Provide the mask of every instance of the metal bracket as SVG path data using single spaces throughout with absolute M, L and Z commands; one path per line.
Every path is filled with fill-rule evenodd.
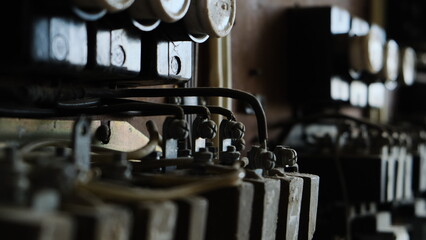
M 90 164 L 91 142 L 91 120 L 83 116 L 75 122 L 73 130 L 73 161 L 77 168 L 80 172 L 80 177 L 79 175 L 80 180 L 85 180 L 87 172 L 90 170 Z

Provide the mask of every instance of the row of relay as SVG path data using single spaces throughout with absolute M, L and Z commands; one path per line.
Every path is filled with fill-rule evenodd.
M 154 122 L 147 121 L 149 139 L 135 138 L 135 142 L 145 142 L 139 149 L 129 151 L 111 150 L 108 144 L 121 135 L 113 122 L 101 122 L 93 128 L 90 121 L 82 116 L 73 125 L 72 137 L 53 140 L 31 138 L 31 133 L 26 131 L 20 136 L 21 142 L 14 145 L 6 144 L 0 151 L 1 175 L 0 188 L 4 194 L 0 198 L 0 228 L 5 236 L 29 239 L 81 239 L 160 239 L 168 240 L 179 239 L 238 239 L 242 240 L 269 239 L 312 239 L 315 229 L 319 184 L 319 177 L 298 172 L 296 151 L 288 148 L 276 147 L 273 153 L 264 146 L 253 146 L 246 159 L 240 155 L 245 145 L 243 140 L 245 128 L 229 110 L 214 106 L 177 106 L 115 99 L 117 102 L 106 102 L 96 108 L 80 106 L 79 112 L 89 115 L 110 114 L 121 116 L 124 112 L 133 116 L 175 115 L 164 120 L 162 138 Z M 218 128 L 211 118 L 211 114 L 219 114 L 225 117 Z M 196 114 L 191 131 L 183 114 Z M 138 89 L 139 97 L 155 91 Z M 216 132 L 219 139 L 219 146 L 215 146 Z M 169 95 L 180 90 L 168 89 Z M 109 129 L 110 134 L 101 134 L 105 129 Z M 231 92 L 236 96 L 242 95 L 236 91 Z M 205 89 L 212 93 L 218 89 Z M 267 123 L 259 123 L 261 128 Z M 126 131 L 130 139 L 132 134 Z
M 6 155 L 0 160 L 2 165 L 1 188 L 5 194 L 0 199 L 0 228 L 5 237 L 15 237 L 19 239 L 109 239 L 122 240 L 131 239 L 168 240 L 237 239 L 242 240 L 271 239 L 312 239 L 315 230 L 316 210 L 318 194 L 318 176 L 298 173 L 284 173 L 277 170 L 269 176 L 260 176 L 237 167 L 197 163 L 200 158 L 175 160 L 180 169 L 167 174 L 149 172 L 149 168 L 165 166 L 173 160 L 146 160 L 129 162 L 126 158 L 117 158 L 112 161 L 101 159 L 93 160 L 90 170 L 91 180 L 83 182 L 78 180 L 78 170 L 73 163 L 67 149 L 42 148 L 22 156 L 22 152 L 8 148 L 0 150 Z
M 153 9 L 145 4 L 152 2 L 158 11 L 160 8 L 174 14 L 177 7 L 189 12 L 179 21 L 171 23 L 167 21 L 158 25 L 155 30 L 144 28 L 144 20 L 136 19 L 125 12 L 120 12 L 106 15 L 100 18 L 92 18 L 82 15 L 83 2 L 88 4 L 88 9 L 95 2 L 124 6 L 123 1 L 55 1 L 45 0 L 36 2 L 21 0 L 4 4 L 13 16 L 6 14 L 0 16 L 2 29 L 9 34 L 0 39 L 1 46 L 8 46 L 5 50 L 1 61 L 0 74 L 4 76 L 16 75 L 25 79 L 29 77 L 43 79 L 48 77 L 90 80 L 109 80 L 124 83 L 130 82 L 145 85 L 149 84 L 178 83 L 190 80 L 193 76 L 195 60 L 195 42 L 200 43 L 211 37 L 223 37 L 230 33 L 235 20 L 235 3 L 231 1 L 192 1 L 182 1 L 174 3 L 168 1 L 136 1 L 134 5 L 139 5 L 140 10 Z M 192 31 L 192 25 L 200 25 L 200 31 Z M 14 24 L 9 24 L 10 19 L 14 19 Z
M 342 194 L 338 175 L 340 170 L 344 177 L 345 188 L 350 202 L 354 204 L 365 203 L 389 203 L 412 202 L 415 198 L 423 195 L 426 191 L 425 167 L 426 163 L 426 141 L 424 129 L 418 126 L 403 127 L 392 129 L 380 128 L 380 125 L 370 125 L 345 119 L 343 116 L 319 119 L 309 123 L 302 123 L 295 125 L 285 143 L 294 146 L 298 151 L 304 153 L 299 157 L 303 158 L 303 170 L 320 175 L 326 193 L 322 197 L 328 201 L 342 200 Z M 337 158 L 339 166 L 334 166 Z
M 295 102 L 304 103 L 313 102 L 325 104 L 332 102 L 337 102 L 351 104 L 351 106 L 381 108 L 386 104 L 386 91 L 391 91 L 400 85 L 411 85 L 415 82 L 416 74 L 416 54 L 413 48 L 406 46 L 400 47 L 393 39 L 387 39 L 385 30 L 378 25 L 369 23 L 360 18 L 351 15 L 348 11 L 335 7 L 318 7 L 316 8 L 298 8 L 290 10 L 288 14 L 289 28 L 289 56 L 291 87 L 293 93 L 306 92 L 306 95 L 297 95 L 289 93 Z M 311 71 L 303 71 L 307 67 Z
M 37 73 L 43 75 L 54 75 L 71 78 L 100 79 L 139 80 L 172 79 L 179 81 L 185 81 L 192 78 L 194 53 L 194 43 L 190 41 L 169 41 L 165 39 L 142 36 L 137 32 L 124 29 L 111 29 L 95 23 L 86 23 L 76 19 L 60 17 L 36 17 L 32 23 L 28 38 L 23 43 L 13 39 L 22 51 L 20 56 L 16 56 L 15 48 L 11 48 L 7 53 L 14 54 L 2 66 L 0 71 L 3 75 Z
M 333 239 L 337 236 L 351 235 L 353 239 L 372 239 L 382 234 L 386 235 L 385 239 L 404 239 L 400 235 L 409 236 L 413 239 L 425 239 L 422 231 L 424 227 L 426 182 L 425 174 L 426 158 L 426 138 L 424 125 L 411 123 L 397 124 L 390 126 L 376 124 L 356 118 L 338 114 L 325 114 L 304 118 L 295 121 L 285 140 L 279 143 L 293 146 L 299 153 L 301 171 L 319 175 L 321 179 L 320 185 L 321 191 L 318 208 L 318 229 L 315 236 L 319 239 Z
M 108 235 L 113 239 L 198 239 L 239 239 L 244 240 L 271 239 L 290 239 L 311 240 L 315 231 L 319 186 L 319 176 L 298 172 L 297 153 L 292 149 L 280 146 L 272 149 L 268 147 L 267 119 L 264 110 L 256 97 L 246 92 L 224 88 L 173 88 L 93 89 L 51 88 L 34 85 L 30 88 L 1 88 L 5 91 L 19 93 L 16 99 L 10 96 L 15 104 L 21 99 L 35 99 L 44 103 L 30 107 L 0 108 L 0 114 L 10 119 L 1 119 L 6 143 L 0 147 L 0 190 L 4 193 L 0 197 L 0 228 L 4 235 L 28 239 L 60 239 L 105 239 Z M 253 107 L 257 121 L 258 145 L 251 145 L 246 157 L 242 157 L 246 144 L 244 137 L 246 130 L 244 125 L 238 121 L 232 111 L 218 106 L 164 104 L 135 100 L 160 97 L 221 97 L 239 100 Z M 83 115 L 97 117 L 131 117 L 147 120 L 148 138 L 129 125 L 121 122 L 121 129 L 113 121 L 103 120 L 94 125 Z M 55 119 L 64 117 L 81 117 L 67 127 L 60 121 L 43 120 L 38 122 L 32 118 Z M 149 119 L 154 116 L 168 116 L 164 121 L 158 120 L 162 126 L 161 135 L 155 122 Z M 212 114 L 223 116 L 221 123 L 212 120 Z M 188 115 L 194 115 L 194 120 L 187 120 Z M 62 129 L 65 134 L 58 133 L 56 129 Z M 39 129 L 47 129 L 40 135 Z M 23 120 L 10 117 L 30 118 Z

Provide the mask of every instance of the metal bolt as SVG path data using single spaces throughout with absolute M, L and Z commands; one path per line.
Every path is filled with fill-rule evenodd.
M 52 55 L 56 60 L 60 61 L 64 61 L 68 55 L 69 50 L 68 43 L 65 37 L 59 34 L 53 37 L 51 45 Z
M 123 66 L 126 60 L 126 53 L 123 47 L 124 46 L 119 45 L 119 46 L 114 47 L 111 54 L 111 62 L 114 66 L 118 66 L 119 67 Z
M 172 57 L 171 61 L 170 70 L 172 74 L 177 75 L 181 72 L 181 65 L 182 67 L 181 59 L 177 56 L 173 56 L 175 57 Z
M 275 154 L 277 158 L 278 162 L 281 166 L 293 166 L 297 164 L 297 152 L 293 149 L 287 147 L 281 146 L 277 146 L 274 151 Z
M 218 152 L 218 148 L 215 146 L 214 145 L 212 142 L 207 141 L 206 144 L 206 148 L 207 148 L 209 152 L 213 153 L 213 158 L 215 159 L 217 156 Z
M 222 164 L 227 165 L 232 165 L 237 161 L 239 160 L 241 155 L 240 152 L 237 152 L 235 146 L 228 146 L 226 152 L 222 152 L 220 155 L 220 159 L 222 163 Z
M 199 152 L 195 152 L 193 155 L 194 161 L 196 163 L 208 163 L 212 162 L 213 158 L 213 153 L 209 152 L 206 148 L 201 148 L 200 147 Z
M 227 150 L 228 154 L 229 152 L 233 153 L 231 152 L 236 152 L 236 147 L 234 146 L 227 146 Z

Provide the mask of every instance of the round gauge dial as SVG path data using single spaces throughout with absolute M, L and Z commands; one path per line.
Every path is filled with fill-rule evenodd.
M 191 1 L 189 0 L 135 0 L 135 2 L 130 9 L 130 13 L 135 19 L 142 20 L 151 19 L 149 20 L 158 19 L 168 23 L 172 23 L 178 21 L 184 17 L 188 11 Z
M 386 43 L 385 48 L 385 55 L 384 53 L 385 58 L 383 71 L 384 75 L 386 81 L 396 81 L 398 77 L 399 73 L 399 62 L 400 64 L 399 48 L 398 44 L 393 40 L 390 40 Z
M 364 48 L 367 50 L 366 67 L 369 72 L 374 73 L 378 73 L 383 67 L 384 51 L 383 40 L 381 36 L 380 32 L 376 31 L 375 28 L 372 28 L 367 36 L 366 42 L 367 46 Z
M 356 36 L 352 37 L 350 47 L 350 58 L 351 66 L 354 71 L 364 71 L 373 74 L 377 74 L 382 70 L 384 63 L 384 37 L 381 31 L 377 27 L 372 27 L 367 35 L 361 36 Z
M 130 7 L 134 2 L 134 0 L 74 0 L 74 2 L 78 7 L 85 8 L 101 9 L 105 9 L 109 12 L 115 12 L 122 11 Z
M 193 1 L 191 4 L 190 10 L 186 19 L 185 17 L 185 23 L 191 34 L 206 34 L 218 38 L 227 36 L 230 32 L 235 22 L 236 12 L 236 0 L 200 0 L 198 1 Z
M 151 0 L 152 9 L 156 14 L 161 21 L 172 23 L 170 22 L 175 22 L 183 18 L 188 11 L 190 4 L 191 0 Z

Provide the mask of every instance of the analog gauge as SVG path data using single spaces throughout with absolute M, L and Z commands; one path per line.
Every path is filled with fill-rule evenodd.
M 384 40 L 381 34 L 377 28 L 372 27 L 369 34 L 367 35 L 367 39 L 366 44 L 367 42 L 366 50 L 368 51 L 366 61 L 366 67 L 369 72 L 374 73 L 378 73 L 382 68 L 384 63 L 383 58 L 384 60 L 384 48 L 383 44 Z
M 367 35 L 363 36 L 355 36 L 351 38 L 350 51 L 350 60 L 352 67 L 355 71 L 365 71 L 372 74 L 376 74 L 380 72 L 383 67 L 384 63 L 384 36 L 382 32 L 378 27 L 372 27 Z
M 401 66 L 400 71 L 401 71 L 400 75 L 403 83 L 409 86 L 414 84 L 416 75 L 416 54 L 413 48 L 407 47 L 408 48 L 404 48 L 401 52 Z
M 383 71 L 384 73 L 385 80 L 390 81 L 396 81 L 398 77 L 399 71 L 400 56 L 399 55 L 399 47 L 397 43 L 393 40 L 390 40 L 386 43 L 385 48 L 385 54 L 384 52 L 385 59 Z
M 188 11 L 191 1 L 189 0 L 136 0 L 130 9 L 130 13 L 132 17 L 139 20 L 156 19 L 169 23 L 172 23 L 178 21 L 184 17 Z
M 400 61 L 399 48 L 398 44 L 393 40 L 389 40 L 386 44 L 385 46 L 384 57 L 384 65 L 382 73 L 382 77 L 384 78 L 386 87 L 390 90 L 394 90 L 397 86 L 397 80 L 399 73 L 399 65 Z
M 130 7 L 134 2 L 134 0 L 74 0 L 74 2 L 77 6 L 82 8 L 97 9 L 105 9 L 109 12 L 115 12 L 122 11 Z
M 236 0 L 199 0 L 192 2 L 187 17 L 185 17 L 185 24 L 187 28 L 191 34 L 202 35 L 206 34 L 218 38 L 227 36 L 230 32 L 233 27 L 235 21 L 236 13 Z

